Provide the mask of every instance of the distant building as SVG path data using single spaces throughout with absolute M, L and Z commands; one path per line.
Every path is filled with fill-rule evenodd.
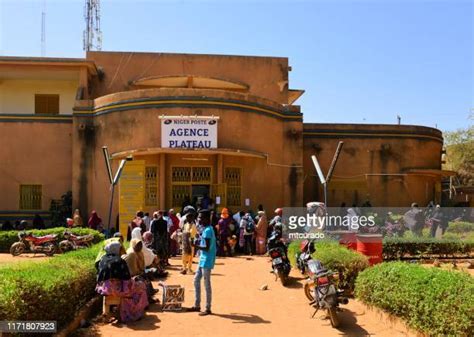
M 120 159 L 131 155 L 134 160 L 127 163 L 115 200 L 113 220 L 119 211 L 124 224 L 137 209 L 151 212 L 156 209 L 180 208 L 186 198 L 199 200 L 207 193 L 219 207 L 224 205 L 233 210 L 255 208 L 261 203 L 270 212 L 278 206 L 301 206 L 307 201 L 322 200 L 322 191 L 310 159 L 311 154 L 317 154 L 323 168 L 327 171 L 339 140 L 346 142 L 329 188 L 329 206 L 339 206 L 341 202 L 363 204 L 368 198 L 373 206 L 406 206 L 415 201 L 421 205 L 439 200 L 441 193 L 441 156 L 443 140 L 440 130 L 421 126 L 392 125 L 303 123 L 303 115 L 295 102 L 305 91 L 289 89 L 289 67 L 288 58 L 122 52 L 89 52 L 85 59 L 17 57 L 0 57 L 0 188 L 0 213 L 3 217 L 15 218 L 31 216 L 37 212 L 47 213 L 52 199 L 57 199 L 68 190 L 73 190 L 73 208 L 80 208 L 84 215 L 94 209 L 106 219 L 109 200 L 109 182 L 101 146 L 108 146 L 116 170 Z

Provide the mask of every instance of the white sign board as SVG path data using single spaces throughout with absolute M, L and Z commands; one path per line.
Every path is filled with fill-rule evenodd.
M 211 117 L 185 116 L 173 117 L 161 116 L 161 144 L 162 148 L 187 148 L 191 149 L 198 148 L 217 148 L 217 125 L 218 119 Z

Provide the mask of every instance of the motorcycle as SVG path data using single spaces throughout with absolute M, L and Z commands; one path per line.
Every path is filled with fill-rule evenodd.
M 37 253 L 43 253 L 48 256 L 52 256 L 56 253 L 57 249 L 57 235 L 53 234 L 42 236 L 36 236 L 30 233 L 27 233 L 24 231 L 18 233 L 19 241 L 13 244 L 10 249 L 10 253 L 14 256 L 18 256 L 26 252 Z
M 337 328 L 339 325 L 339 320 L 336 312 L 339 310 L 339 304 L 348 304 L 348 298 L 344 296 L 343 297 L 344 291 L 337 288 L 337 280 L 339 276 L 338 274 L 325 269 L 318 260 L 310 260 L 308 263 L 308 269 L 309 277 L 304 288 L 305 294 L 310 301 L 310 304 L 316 309 L 312 316 L 313 318 L 320 309 L 326 310 L 331 323 L 332 327 Z
M 63 235 L 65 239 L 66 240 L 62 240 L 59 244 L 59 247 L 62 252 L 65 252 L 75 250 L 82 248 L 87 248 L 91 246 L 94 238 L 95 237 L 91 234 L 80 236 L 76 235 L 71 232 L 67 230 L 66 230 Z
M 287 256 L 287 251 L 286 246 L 281 240 L 278 235 L 273 234 L 268 243 L 268 253 L 272 260 L 272 266 L 273 272 L 276 278 L 275 280 L 279 279 L 284 287 L 287 283 L 289 278 L 289 274 L 291 270 L 291 266 Z
M 315 251 L 314 241 L 305 240 L 301 242 L 300 248 L 300 252 L 295 254 L 296 261 L 297 265 L 297 267 L 300 271 L 302 275 L 306 275 L 306 273 L 308 269 L 308 262 L 312 259 L 312 255 Z

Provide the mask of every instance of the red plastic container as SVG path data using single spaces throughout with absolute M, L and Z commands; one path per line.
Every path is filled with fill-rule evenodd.
M 353 232 L 345 231 L 341 231 L 340 234 L 339 242 L 340 244 L 345 246 L 348 248 L 353 250 L 357 250 L 357 233 Z
M 375 264 L 380 263 L 383 261 L 382 253 L 383 251 L 383 239 L 382 235 L 378 234 L 359 234 L 355 237 L 357 237 L 357 251 L 368 257 L 370 266 Z

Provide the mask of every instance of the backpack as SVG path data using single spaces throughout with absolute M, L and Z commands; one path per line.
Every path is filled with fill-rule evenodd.
M 245 231 L 248 233 L 253 233 L 255 231 L 255 227 L 254 223 L 250 220 L 247 220 L 246 226 L 245 227 Z

